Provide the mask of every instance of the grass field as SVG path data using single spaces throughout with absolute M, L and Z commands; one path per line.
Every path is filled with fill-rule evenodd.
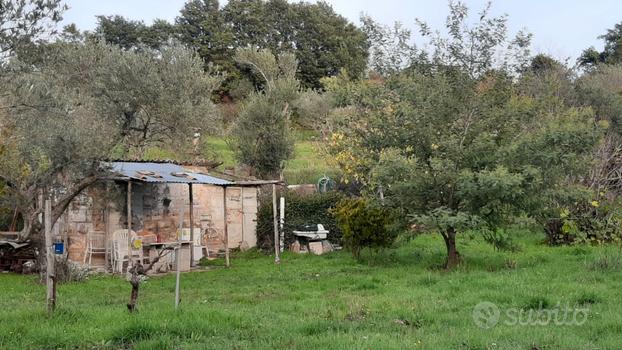
M 320 177 L 325 175 L 336 179 L 338 176 L 338 170 L 331 166 L 327 155 L 323 153 L 317 133 L 309 130 L 296 130 L 294 133 L 295 144 L 293 157 L 285 163 L 283 174 L 288 184 L 298 184 L 317 183 Z M 237 164 L 234 153 L 224 137 L 220 136 L 209 136 L 204 139 L 201 147 L 202 157 L 223 163 L 221 170 L 226 167 L 235 167 Z M 143 155 L 144 159 L 176 159 L 181 156 L 170 150 L 155 147 L 147 149 Z
M 284 176 L 289 184 L 316 183 L 322 175 L 335 176 L 336 172 L 328 163 L 327 156 L 323 154 L 320 148 L 320 144 L 317 140 L 318 136 L 313 131 L 304 131 L 300 130 L 295 133 L 296 140 L 293 158 L 286 162 L 284 172 Z M 223 137 L 207 137 L 203 146 L 203 150 L 209 157 L 222 162 L 224 167 L 231 167 L 236 165 L 233 151 Z
M 476 237 L 463 236 L 459 243 L 465 262 L 458 270 L 449 273 L 439 268 L 443 259 L 443 242 L 434 235 L 423 235 L 364 263 L 354 262 L 346 252 L 340 252 L 322 256 L 297 256 L 286 253 L 281 266 L 275 266 L 270 257 L 253 252 L 234 257 L 231 268 L 182 274 L 182 309 L 176 313 L 173 306 L 174 275 L 152 278 L 142 285 L 138 314 L 128 315 L 125 306 L 130 293 L 129 285 L 122 278 L 95 275 L 85 282 L 65 284 L 58 287 L 59 302 L 56 314 L 48 319 L 44 311 L 45 289 L 31 276 L 0 274 L 0 349 L 397 349 L 620 349 L 622 342 L 622 269 L 618 247 L 545 247 L 537 235 L 525 234 L 518 239 L 522 249 L 516 253 L 497 252 Z M 588 310 L 587 317 L 582 325 L 514 325 L 504 323 L 503 317 L 497 326 L 487 329 L 479 328 L 473 320 L 473 307 L 483 301 L 494 303 L 503 312 L 512 309 L 554 309 L 558 303 Z

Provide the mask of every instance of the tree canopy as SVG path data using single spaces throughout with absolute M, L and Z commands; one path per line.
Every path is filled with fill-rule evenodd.
M 601 134 L 601 129 L 597 126 L 591 109 L 575 108 L 546 99 L 547 95 L 530 95 L 522 92 L 514 77 L 528 65 L 521 55 L 503 55 L 508 60 L 492 61 L 492 53 L 506 48 L 504 41 L 507 37 L 504 17 L 489 19 L 486 11 L 472 27 L 466 26 L 467 11 L 463 5 L 453 4 L 447 20 L 448 38 L 437 36 L 432 39 L 432 50 L 425 55 L 416 55 L 406 69 L 387 77 L 353 83 L 334 78 L 327 84 L 330 93 L 335 94 L 342 112 L 336 120 L 330 146 L 331 154 L 349 179 L 362 183 L 368 196 L 379 198 L 418 225 L 441 234 L 447 246 L 447 267 L 454 267 L 460 261 L 455 238 L 456 234 L 474 228 L 494 233 L 517 216 L 530 215 L 544 224 L 560 204 L 562 197 L 571 193 L 568 189 L 588 166 L 591 153 Z M 512 40 L 519 52 L 526 50 L 525 42 Z M 478 48 L 476 54 L 468 47 Z
M 25 236 L 38 232 L 34 224 L 38 213 L 37 196 L 44 191 L 54 196 L 54 221 L 60 216 L 71 199 L 107 172 L 100 162 L 111 157 L 140 157 L 148 145 L 159 145 L 188 142 L 197 128 L 209 129 L 210 125 L 216 118 L 217 111 L 210 99 L 210 94 L 222 81 L 221 77 L 204 72 L 201 60 L 190 50 L 177 46 L 165 47 L 157 51 L 124 51 L 118 47 L 96 42 L 81 44 L 59 42 L 49 46 L 39 66 L 23 66 L 19 60 L 13 59 L 3 82 L 7 92 L 2 97 L 2 113 L 0 123 L 3 136 L 0 140 L 0 178 L 6 183 L 6 195 L 2 199 L 16 204 L 25 219 Z

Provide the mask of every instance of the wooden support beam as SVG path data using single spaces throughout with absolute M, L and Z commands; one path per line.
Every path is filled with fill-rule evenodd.
M 272 190 L 273 212 L 273 216 L 274 236 L 274 240 L 275 260 L 275 264 L 280 264 L 280 239 L 278 226 L 277 209 L 277 204 L 276 185 L 272 183 Z
M 279 243 L 280 253 L 284 253 L 284 233 L 285 211 L 285 198 L 281 196 L 280 198 L 279 207 L 279 238 L 280 236 Z
M 228 222 L 227 221 L 227 188 L 225 185 L 223 188 L 223 200 L 224 232 L 225 254 L 225 263 L 226 267 L 230 267 L 229 244 Z
M 55 259 L 52 239 L 51 200 L 46 198 L 44 206 L 44 229 L 46 252 L 46 275 L 47 297 L 47 306 L 48 314 L 51 315 L 54 311 L 56 302 L 55 269 Z
M 176 273 L 175 296 L 175 307 L 176 311 L 179 307 L 180 299 L 180 269 L 181 261 L 180 257 L 181 253 L 181 237 L 183 225 L 184 211 L 185 207 L 182 202 L 181 208 L 179 224 L 179 233 L 177 236 L 177 246 L 175 249 L 175 257 Z
M 132 210 L 132 182 L 128 180 L 127 187 L 127 215 L 128 237 L 128 270 L 133 265 L 132 254 Z
M 194 233 L 193 202 L 193 188 L 192 183 L 189 183 L 189 206 L 190 236 L 190 243 L 191 241 L 190 248 L 190 267 L 194 266 Z
M 105 252 L 104 256 L 105 260 L 105 265 L 106 272 L 110 264 L 111 266 L 110 236 L 109 232 L 110 230 L 110 205 L 106 201 L 104 209 L 104 246 Z

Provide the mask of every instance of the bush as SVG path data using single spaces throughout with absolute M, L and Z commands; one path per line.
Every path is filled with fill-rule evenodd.
M 292 230 L 300 229 L 304 224 L 321 224 L 329 231 L 328 240 L 334 243 L 341 244 L 342 234 L 333 215 L 328 211 L 335 206 L 344 197 L 340 192 L 317 193 L 304 195 L 293 191 L 287 191 L 282 194 L 284 194 L 286 206 L 285 213 L 286 214 L 284 227 L 285 235 L 285 245 L 287 246 L 295 240 Z M 274 243 L 273 218 L 272 207 L 272 194 L 260 198 L 260 205 L 258 216 L 257 233 L 258 245 L 262 250 L 269 251 L 273 251 Z
M 595 200 L 586 200 L 577 202 L 575 205 L 563 208 L 560 212 L 559 217 L 550 219 L 546 225 L 545 230 L 549 244 L 553 245 L 590 243 L 597 244 L 612 242 L 618 242 L 622 240 L 622 202 L 619 200 L 610 200 L 602 197 Z
M 58 283 L 74 282 L 81 282 L 87 279 L 90 273 L 88 265 L 81 264 L 64 258 L 65 259 L 56 259 L 55 264 L 56 279 Z
M 333 212 L 343 233 L 343 240 L 346 248 L 351 251 L 356 260 L 360 258 L 360 253 L 364 248 L 377 249 L 385 248 L 392 245 L 396 237 L 393 231 L 387 229 L 391 222 L 391 216 L 385 208 L 379 207 L 359 198 L 360 199 L 344 199 L 338 203 Z

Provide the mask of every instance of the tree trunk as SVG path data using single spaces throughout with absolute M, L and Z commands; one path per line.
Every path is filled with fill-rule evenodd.
M 140 260 L 137 260 L 131 268 L 128 265 L 128 271 L 131 275 L 129 281 L 132 288 L 129 302 L 127 305 L 128 311 L 131 313 L 137 311 L 136 306 L 139 294 L 139 288 L 143 278 L 155 265 L 162 257 L 169 253 L 161 250 L 157 256 L 145 267 Z
M 130 301 L 127 305 L 127 307 L 130 313 L 136 311 L 136 305 L 138 297 L 140 283 L 139 279 L 132 276 L 130 283 L 132 287 L 130 299 Z
M 138 297 L 139 289 L 141 281 L 141 276 L 144 272 L 143 267 L 140 261 L 137 261 L 133 267 L 132 267 L 127 271 L 131 273 L 131 276 L 129 282 L 132 288 L 129 304 L 128 302 L 127 307 L 130 313 L 136 311 L 136 305 Z
M 456 233 L 454 228 L 448 228 L 442 235 L 446 245 L 447 253 L 447 257 L 445 267 L 446 269 L 450 270 L 456 267 L 460 262 L 460 255 L 456 247 Z

